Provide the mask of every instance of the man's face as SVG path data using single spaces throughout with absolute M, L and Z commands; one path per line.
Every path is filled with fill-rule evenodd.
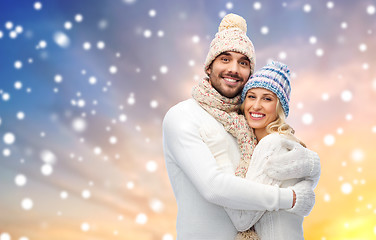
M 249 59 L 244 55 L 240 53 L 234 52 L 225 52 L 216 57 L 216 58 L 212 63 L 210 68 L 207 71 L 209 78 L 209 83 L 222 95 L 229 98 L 233 98 L 237 96 L 242 90 L 249 77 L 251 72 Z

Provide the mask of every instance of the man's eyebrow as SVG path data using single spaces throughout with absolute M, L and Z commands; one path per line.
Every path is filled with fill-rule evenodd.
M 223 55 L 227 56 L 231 56 L 231 54 L 227 52 L 224 52 L 218 55 L 218 57 L 219 57 Z
M 247 56 L 243 56 L 239 59 L 249 61 L 250 62 L 249 58 Z

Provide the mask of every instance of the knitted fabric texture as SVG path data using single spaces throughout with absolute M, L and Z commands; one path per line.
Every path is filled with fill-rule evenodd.
M 215 36 L 210 45 L 210 48 L 204 65 L 206 73 L 215 58 L 222 53 L 230 51 L 237 52 L 243 54 L 249 58 L 250 62 L 251 74 L 253 73 L 255 65 L 255 53 L 253 44 L 246 34 L 247 30 L 247 25 L 245 19 L 238 15 L 234 14 L 227 14 L 222 20 L 219 27 L 218 31 Z
M 253 132 L 249 127 L 243 115 L 236 114 L 240 106 L 240 96 L 236 96 L 235 98 L 227 98 L 218 93 L 209 83 L 207 79 L 203 79 L 199 84 L 193 87 L 192 92 L 193 97 L 200 105 L 204 109 L 223 125 L 226 131 L 233 135 L 237 140 L 241 154 L 241 158 L 238 167 L 236 168 L 235 175 L 240 177 L 245 178 L 253 152 L 257 143 L 257 140 Z M 260 240 L 253 228 L 243 232 L 239 232 L 234 240 Z
M 290 71 L 286 65 L 282 63 L 273 61 L 254 73 L 245 85 L 242 92 L 241 97 L 241 101 L 244 102 L 246 94 L 250 89 L 255 88 L 264 88 L 269 90 L 275 93 L 279 99 L 283 108 L 286 118 L 289 113 L 289 105 L 291 89 L 290 82 Z
M 239 115 L 237 112 L 240 106 L 240 96 L 233 98 L 226 98 L 219 93 L 209 84 L 208 79 L 202 79 L 202 81 L 197 85 L 193 87 L 192 94 L 193 97 L 200 105 L 204 109 L 223 125 L 226 131 L 233 135 L 237 140 L 241 154 L 241 159 L 235 173 L 236 176 L 245 177 L 251 158 L 254 149 L 257 142 L 256 138 L 252 130 L 248 125 L 243 115 Z
M 242 232 L 238 232 L 234 240 L 260 240 L 259 236 L 258 236 L 253 227 L 252 228 L 246 231 Z

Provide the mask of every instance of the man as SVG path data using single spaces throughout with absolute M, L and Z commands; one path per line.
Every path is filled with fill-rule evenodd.
M 232 209 L 270 211 L 285 209 L 300 215 L 307 215 L 313 207 L 314 201 L 314 194 L 309 181 L 303 181 L 290 189 L 256 183 L 222 172 L 218 167 L 214 157 L 201 138 L 200 131 L 202 127 L 209 126 L 216 129 L 217 133 L 225 136 L 228 142 L 228 148 L 224 149 L 232 161 L 234 166 L 238 166 L 241 157 L 236 139 L 225 130 L 222 124 L 218 122 L 193 99 L 189 99 L 178 104 L 171 108 L 166 115 L 163 122 L 163 141 L 166 166 L 176 199 L 178 207 L 177 226 L 177 240 L 227 240 L 234 239 L 237 231 L 231 221 L 223 207 L 232 208 Z M 207 97 L 213 96 L 213 105 L 235 111 L 239 108 L 239 94 L 254 69 L 255 62 L 253 44 L 246 35 L 246 24 L 244 19 L 234 14 L 228 14 L 222 21 L 218 32 L 212 42 L 205 64 L 205 70 L 208 76 L 207 85 L 210 93 Z M 290 151 L 290 159 L 303 159 L 300 163 L 305 168 L 317 169 L 317 158 L 316 160 L 307 149 L 305 156 L 296 156 L 294 151 Z M 294 173 L 298 177 L 304 177 L 307 173 Z

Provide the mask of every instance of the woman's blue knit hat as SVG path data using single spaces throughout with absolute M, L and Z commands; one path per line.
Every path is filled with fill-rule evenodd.
M 256 88 L 264 88 L 269 90 L 275 93 L 279 99 L 283 108 L 284 112 L 287 118 L 289 111 L 289 105 L 291 89 L 290 82 L 290 71 L 286 65 L 282 63 L 273 61 L 254 73 L 245 85 L 243 89 L 241 97 L 241 101 L 244 102 L 246 95 L 249 89 Z

